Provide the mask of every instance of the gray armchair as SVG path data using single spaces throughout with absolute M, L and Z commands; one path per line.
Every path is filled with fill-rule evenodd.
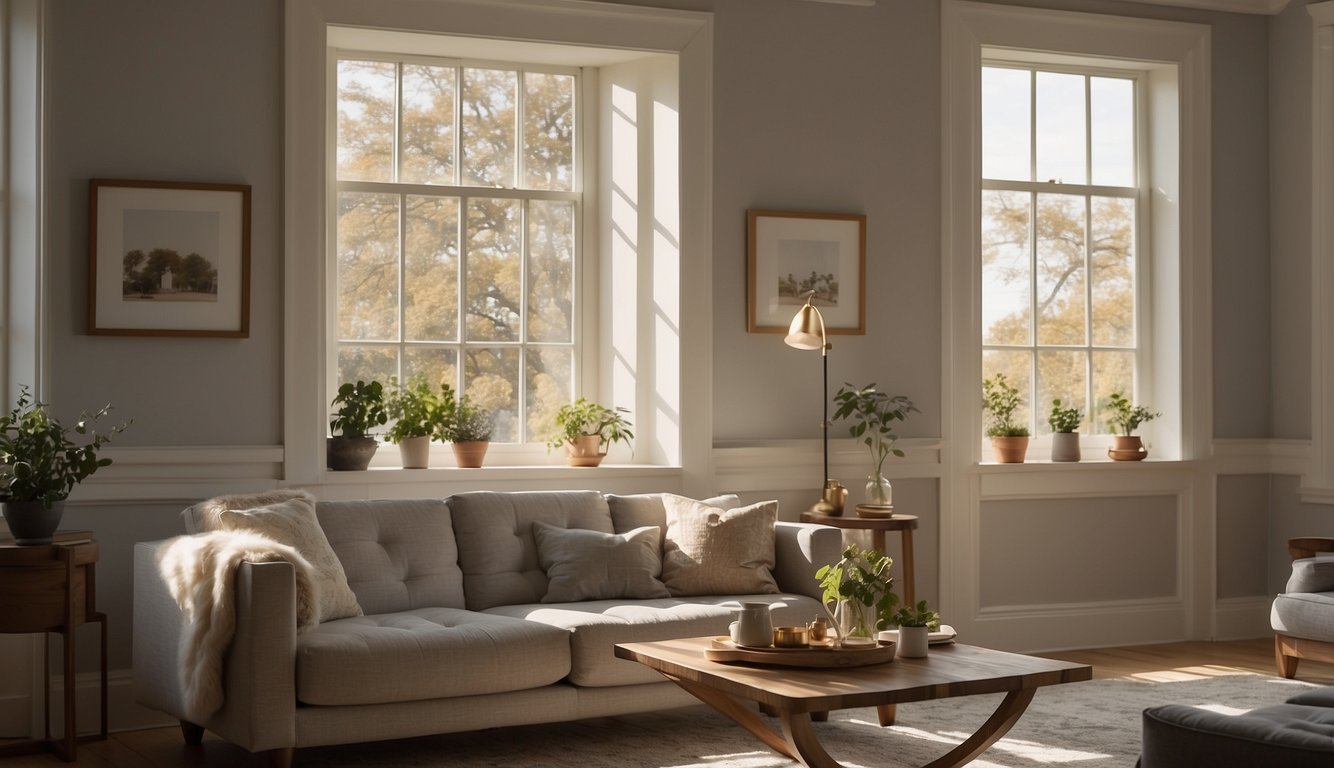
M 1278 673 L 1285 678 L 1294 678 L 1300 658 L 1334 663 L 1334 538 L 1296 538 L 1289 540 L 1288 549 L 1293 559 L 1292 572 L 1284 592 L 1276 597 L 1271 609 L 1271 625 L 1275 632 L 1275 655 Z

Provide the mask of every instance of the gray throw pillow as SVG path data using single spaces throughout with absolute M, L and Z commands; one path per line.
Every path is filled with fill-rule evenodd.
M 653 526 L 642 527 L 620 534 L 611 534 L 585 529 L 568 529 L 534 520 L 533 535 L 538 551 L 540 565 L 550 581 L 542 603 L 559 603 L 601 599 L 670 597 L 670 593 L 660 580 L 659 529 Z

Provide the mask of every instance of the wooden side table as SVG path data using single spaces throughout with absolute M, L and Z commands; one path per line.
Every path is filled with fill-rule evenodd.
M 918 527 L 918 516 L 894 513 L 892 517 L 862 517 L 857 514 L 837 516 L 832 516 L 810 512 L 802 512 L 801 522 L 826 525 L 842 529 L 872 530 L 873 548 L 883 553 L 886 551 L 885 532 L 896 531 L 901 535 L 902 551 L 903 597 L 906 604 L 915 604 L 914 573 L 912 531 Z
M 64 667 L 64 739 L 56 742 L 51 737 L 50 697 L 51 661 L 49 643 L 43 643 L 45 739 L 6 745 L 0 752 L 0 756 L 52 749 L 65 761 L 75 761 L 77 741 L 75 690 L 76 669 L 74 638 L 75 629 L 82 624 L 95 622 L 100 624 L 101 717 L 99 739 L 106 739 L 108 734 L 107 693 L 108 689 L 107 648 L 108 637 L 106 615 L 95 610 L 96 579 L 95 568 L 99 555 L 98 544 L 85 534 L 63 532 L 57 532 L 56 544 L 18 547 L 11 539 L 0 539 L 0 633 L 54 633 L 62 635 Z

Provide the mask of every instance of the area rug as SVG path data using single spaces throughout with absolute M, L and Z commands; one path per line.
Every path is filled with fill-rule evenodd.
M 575 723 L 509 728 L 398 741 L 300 750 L 297 758 L 302 764 L 344 768 L 367 766 L 417 766 L 428 768 L 542 767 L 547 768 L 789 768 L 797 763 L 773 753 L 725 717 L 702 706 L 656 713 L 605 718 Z M 1075 768 L 1131 768 L 1139 755 L 1141 710 L 1161 703 L 1184 703 L 1234 714 L 1281 701 L 1315 685 L 1261 675 L 1208 673 L 1195 679 L 1160 682 L 1133 680 L 1099 680 L 1041 688 L 1017 725 L 970 766 L 981 768 L 1022 768 L 1064 766 Z M 814 724 L 821 741 L 832 756 L 850 768 L 922 766 L 968 737 L 996 707 L 1000 694 L 899 705 L 896 726 L 880 728 L 873 708 L 832 712 L 828 722 Z

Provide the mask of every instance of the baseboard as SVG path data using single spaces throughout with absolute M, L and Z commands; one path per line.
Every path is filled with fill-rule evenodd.
M 111 732 L 125 731 L 176 725 L 177 720 L 161 712 L 144 707 L 133 700 L 132 675 L 131 670 L 115 670 L 108 673 L 108 727 Z M 100 725 L 99 713 L 100 676 L 96 673 L 78 674 L 75 681 L 76 713 L 79 734 L 97 733 Z M 52 680 L 51 706 L 53 732 L 59 733 L 63 728 L 64 681 L 58 677 Z M 23 705 L 29 706 L 33 705 L 24 697 Z
M 1267 596 L 1218 599 L 1215 604 L 1215 625 L 1214 640 L 1223 641 L 1251 639 L 1272 636 L 1273 632 L 1269 618 L 1270 609 L 1273 599 Z

